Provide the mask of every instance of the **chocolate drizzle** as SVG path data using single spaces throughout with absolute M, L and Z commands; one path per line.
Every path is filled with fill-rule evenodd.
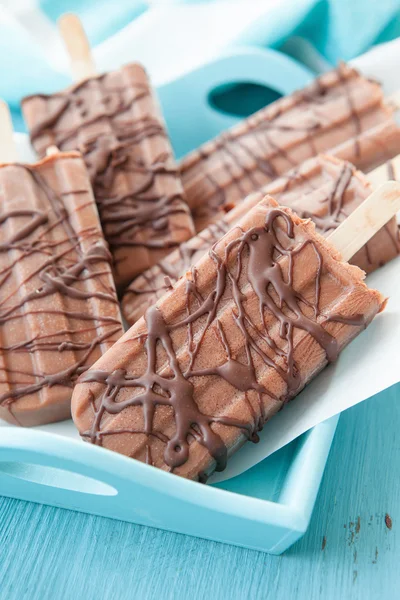
M 0 245 L 0 283 L 2 290 L 0 305 L 0 354 L 2 358 L 0 389 L 0 406 L 6 407 L 18 422 L 18 407 L 13 406 L 17 400 L 55 386 L 72 388 L 77 377 L 93 363 L 102 350 L 106 349 L 123 333 L 115 290 L 112 283 L 110 266 L 111 256 L 102 237 L 94 206 L 91 202 L 89 189 L 71 189 L 72 172 L 81 182 L 84 167 L 77 155 L 60 156 L 32 166 L 19 164 L 3 166 L 0 171 L 0 182 L 2 186 L 2 208 L 0 212 L 0 226 L 2 241 Z M 83 229 L 75 228 L 82 211 L 85 215 Z M 103 308 L 103 314 L 94 314 L 96 301 Z M 32 208 L 21 208 L 21 198 L 25 198 L 28 205 L 32 202 Z M 40 358 L 55 353 L 54 361 Z M 54 189 L 54 174 L 61 191 Z M 64 363 L 64 368 L 53 370 Z M 44 370 L 44 362 L 49 370 Z
M 394 166 L 392 160 L 390 160 L 386 162 L 387 168 L 387 175 L 389 180 L 397 180 Z
M 178 178 L 177 168 L 168 165 L 172 158 L 167 155 L 159 155 L 152 165 L 146 164 L 141 159 L 132 157 L 132 144 L 141 143 L 151 135 L 165 136 L 165 132 L 158 126 L 153 134 L 149 131 L 135 139 L 131 137 L 126 141 L 115 144 L 111 138 L 100 138 L 83 148 L 85 159 L 91 178 L 104 229 L 112 251 L 122 247 L 144 247 L 150 249 L 166 249 L 174 247 L 178 243 L 169 235 L 170 219 L 179 214 L 189 215 L 190 213 L 180 193 L 165 195 L 155 193 L 158 178 Z M 121 194 L 113 192 L 115 179 L 123 173 L 130 176 L 132 184 L 128 193 Z M 152 231 L 144 240 L 142 233 L 148 229 Z M 184 237 L 188 237 L 191 232 L 189 227 Z
M 269 193 L 282 205 L 290 207 L 302 218 L 311 218 L 316 225 L 317 231 L 326 237 L 370 194 L 370 186 L 354 168 L 351 164 L 332 157 L 319 156 L 290 171 L 277 181 L 264 187 L 264 192 Z M 174 284 L 212 245 L 222 235 L 221 224 L 226 228 L 233 226 L 253 206 L 261 199 L 262 195 L 253 195 L 254 201 L 251 202 L 251 196 L 239 206 L 232 213 L 225 216 L 223 220 L 211 225 L 165 258 L 158 264 L 135 279 L 125 292 L 122 305 L 124 314 L 128 322 L 133 323 L 144 314 L 146 307 L 152 305 L 166 290 L 164 274 L 169 276 Z M 358 253 L 351 262 L 370 272 L 396 256 L 400 253 L 399 231 L 394 218 Z M 184 249 L 189 248 L 197 249 L 194 255 Z M 392 175 L 388 162 L 388 178 Z
M 335 130 L 335 146 L 347 141 L 353 145 L 354 162 L 362 159 L 360 140 L 365 128 L 363 118 L 369 112 L 382 110 L 382 95 L 377 93 L 377 84 L 364 79 L 354 70 L 341 62 L 337 70 L 322 76 L 305 89 L 295 93 L 291 97 L 282 99 L 251 116 L 247 120 L 199 148 L 182 161 L 181 170 L 184 187 L 198 231 L 217 218 L 225 204 L 234 205 L 249 194 L 305 160 L 323 151 L 333 151 L 330 130 Z M 354 132 L 351 141 L 347 130 L 350 126 Z M 357 92 L 364 88 L 364 98 Z M 339 135 L 341 126 L 344 133 L 341 139 Z
M 164 259 L 148 270 L 137 277 L 125 291 L 123 300 L 123 304 L 129 304 L 130 298 L 140 296 L 142 301 L 141 306 L 142 314 L 144 314 L 145 307 L 150 306 L 170 288 L 198 260 L 209 250 L 211 246 L 221 238 L 229 230 L 229 225 L 226 221 L 222 220 L 212 224 L 205 230 L 189 240 L 183 243 Z
M 38 152 L 43 155 L 50 144 L 54 144 L 62 150 L 78 149 L 82 152 L 89 171 L 104 232 L 114 258 L 117 283 L 128 283 L 136 273 L 141 271 L 155 261 L 151 256 L 151 252 L 167 251 L 193 234 L 190 212 L 183 198 L 183 192 L 164 125 L 160 119 L 145 73 L 139 65 L 128 65 L 119 71 L 89 79 L 65 91 L 50 96 L 38 95 L 24 99 L 23 106 L 31 132 L 31 139 Z M 141 257 L 137 255 L 137 247 L 147 252 Z M 141 263 L 145 260 L 146 264 L 141 269 Z
M 100 389 L 90 387 L 93 415 L 90 428 L 81 432 L 82 437 L 95 444 L 101 445 L 106 437 L 129 433 L 144 436 L 146 448 L 150 448 L 152 437 L 164 443 L 163 461 L 170 471 L 177 469 L 186 463 L 190 456 L 190 445 L 194 440 L 206 448 L 218 471 L 226 466 L 228 449 L 217 429 L 221 425 L 239 430 L 246 438 L 255 441 L 267 418 L 264 410 L 266 398 L 280 407 L 299 392 L 305 383 L 296 360 L 295 350 L 299 331 L 312 337 L 325 352 L 325 362 L 336 360 L 339 349 L 337 340 L 324 326 L 330 320 L 348 325 L 361 327 L 366 323 L 362 315 L 345 316 L 321 309 L 321 283 L 324 271 L 323 255 L 312 237 L 304 237 L 295 225 L 291 214 L 278 208 L 264 208 L 265 220 L 263 226 L 251 226 L 246 230 L 236 227 L 237 234 L 213 246 L 209 252 L 209 262 L 215 266 L 207 294 L 197 281 L 204 264 L 192 268 L 185 281 L 185 314 L 171 322 L 165 320 L 158 307 L 150 307 L 145 314 L 146 332 L 141 329 L 137 338 L 131 337 L 128 343 L 142 343 L 147 365 L 140 368 L 141 359 L 132 363 L 133 370 L 141 368 L 142 374 L 130 374 L 125 367 L 109 372 L 97 368 L 81 375 L 80 384 L 100 384 Z M 198 394 L 205 380 L 210 395 L 220 379 L 231 388 L 230 396 L 246 406 L 251 417 L 241 419 L 218 411 L 211 415 L 201 410 L 198 403 Z M 311 288 L 305 293 L 294 284 L 296 258 L 307 251 L 311 252 L 309 260 L 314 264 L 314 277 Z M 120 429 L 111 419 L 133 407 L 143 407 L 143 428 L 127 428 L 123 418 L 119 419 Z M 173 430 L 160 426 L 160 418 L 156 419 L 158 406 L 172 407 L 174 423 Z M 219 350 L 209 357 L 210 365 L 205 365 L 204 352 L 199 356 L 204 344 L 210 345 L 210 337 L 214 336 Z M 268 382 L 273 371 L 282 383 L 282 392 L 278 396 Z M 146 461 L 153 465 L 151 450 L 147 449 Z M 136 447 L 131 456 L 138 456 L 140 447 Z M 186 344 L 181 336 L 186 330 Z
M 331 190 L 322 201 L 325 206 L 326 210 L 322 216 L 303 210 L 297 211 L 300 217 L 305 218 L 311 218 L 316 225 L 317 229 L 321 234 L 325 235 L 337 228 L 347 215 L 343 211 L 343 207 L 345 198 L 345 194 L 351 182 L 354 172 L 352 165 L 347 163 L 343 163 L 336 178 L 332 179 L 332 183 Z

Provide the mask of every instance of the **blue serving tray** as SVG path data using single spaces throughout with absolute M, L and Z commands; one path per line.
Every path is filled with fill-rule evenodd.
M 282 553 L 306 531 L 338 420 L 336 416 L 313 429 L 238 477 L 212 486 L 186 480 L 99 447 L 81 443 L 71 421 L 30 429 L 22 429 L 0 424 L 0 491 L 2 495 L 132 522 L 278 554 Z M 312 77 L 311 73 L 288 57 L 274 50 L 247 49 L 233 52 L 161 87 L 158 92 L 176 155 L 180 156 L 235 123 L 238 119 L 211 108 L 208 99 L 214 88 L 235 83 L 255 83 L 266 86 L 284 95 L 306 84 Z M 21 159 L 31 161 L 34 157 L 26 136 L 17 133 L 16 138 Z

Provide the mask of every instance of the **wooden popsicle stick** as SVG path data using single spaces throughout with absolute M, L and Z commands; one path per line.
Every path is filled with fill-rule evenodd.
M 397 91 L 393 93 L 386 97 L 385 98 L 386 103 L 394 107 L 396 110 L 400 108 L 400 90 L 397 90 Z
M 400 210 L 400 182 L 388 181 L 377 189 L 353 212 L 341 224 L 328 238 L 331 243 L 337 248 L 342 255 L 344 260 L 349 260 Z
M 91 51 L 90 45 L 81 22 L 78 16 L 72 13 L 67 13 L 58 18 L 58 24 L 60 32 L 65 44 L 70 60 L 70 65 L 72 76 L 76 83 L 94 76 L 97 74 Z
M 46 156 L 52 156 L 60 153 L 60 151 L 56 145 L 50 145 L 46 150 Z
M 18 158 L 17 155 L 17 151 L 14 139 L 14 135 L 11 115 L 7 103 L 0 99 L 0 163 L 5 163 L 16 162 Z
M 394 158 L 388 161 L 367 174 L 367 179 L 373 186 L 375 188 L 389 180 L 400 180 L 400 154 Z

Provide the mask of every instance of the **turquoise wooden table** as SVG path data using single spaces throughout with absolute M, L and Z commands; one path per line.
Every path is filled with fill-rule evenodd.
M 299 598 L 332 600 L 389 599 L 398 597 L 400 581 L 400 476 L 400 386 L 347 411 L 340 420 L 309 530 L 303 538 L 282 556 L 274 556 L 125 523 L 4 498 L 0 498 L 0 600 L 74 600 L 82 598 L 97 600 L 210 598 L 214 600 L 244 598 L 279 600 Z

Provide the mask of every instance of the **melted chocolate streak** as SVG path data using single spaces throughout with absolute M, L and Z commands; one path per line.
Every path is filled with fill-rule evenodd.
M 352 180 L 352 167 L 344 162 L 336 178 L 326 171 L 325 176 L 331 180 L 331 191 L 322 201 L 326 207 L 326 211 L 321 217 L 306 211 L 297 210 L 297 214 L 302 218 L 309 218 L 313 220 L 319 233 L 325 235 L 337 228 L 346 216 L 344 209 L 345 194 Z M 200 241 L 205 232 L 209 234 L 195 252 L 190 250 L 191 243 L 185 242 L 179 248 L 181 255 L 181 261 L 168 261 L 168 257 L 157 264 L 161 273 L 165 274 L 174 284 L 203 253 L 227 231 L 227 226 L 222 220 L 208 226 L 204 232 L 197 235 L 195 239 Z M 142 287 L 134 283 L 126 290 L 125 294 L 141 295 L 146 294 L 154 294 L 159 298 L 169 286 L 150 270 L 149 274 L 143 273 L 139 278 L 146 278 L 148 286 Z M 314 189 L 312 181 L 305 179 L 301 172 L 294 169 L 287 176 L 287 180 L 284 192 L 288 191 L 292 185 L 296 186 L 300 181 L 309 185 L 310 190 Z M 400 245 L 398 239 L 394 238 L 390 229 L 386 224 L 385 229 L 397 251 L 400 252 Z M 395 179 L 393 167 L 389 160 L 388 167 L 388 175 L 390 179 Z M 366 243 L 365 250 L 368 263 L 374 264 Z M 154 298 L 149 298 L 150 305 Z M 192 256 L 196 253 L 196 257 Z
M 16 233 L 0 244 L 0 253 L 17 254 L 14 260 L 0 270 L 0 286 L 10 278 L 17 264 L 29 256 L 38 254 L 46 257 L 44 262 L 28 275 L 20 286 L 0 301 L 0 326 L 12 320 L 19 320 L 28 315 L 54 314 L 84 321 L 92 321 L 94 326 L 79 331 L 96 333 L 99 323 L 103 328 L 103 333 L 93 337 L 92 341 L 85 343 L 64 338 L 77 332 L 67 329 L 48 334 L 38 335 L 14 345 L 0 347 L 2 353 L 20 353 L 78 351 L 81 355 L 74 364 L 58 373 L 46 374 L 35 372 L 28 373 L 5 367 L 1 369 L 6 375 L 6 383 L 10 374 L 25 376 L 31 382 L 33 378 L 35 383 L 11 383 L 9 390 L 0 395 L 0 404 L 11 409 L 11 404 L 23 396 L 39 392 L 44 387 L 58 385 L 72 387 L 77 377 L 89 367 L 87 363 L 89 357 L 98 345 L 121 331 L 121 325 L 115 318 L 98 315 L 94 316 L 74 311 L 49 310 L 43 311 L 25 310 L 26 305 L 31 301 L 58 293 L 65 297 L 87 300 L 94 298 L 113 303 L 118 303 L 115 294 L 100 281 L 104 271 L 95 270 L 94 265 L 111 261 L 111 254 L 101 242 L 94 243 L 85 254 L 81 251 L 80 242 L 70 224 L 68 214 L 61 200 L 43 178 L 33 169 L 25 165 L 15 165 L 29 173 L 38 189 L 46 195 L 55 218 L 54 223 L 49 223 L 50 219 L 48 213 L 33 209 L 16 209 L 0 214 L 0 226 L 12 219 L 25 217 L 29 219 L 24 225 L 18 227 Z M 40 288 L 19 297 L 18 301 L 12 302 L 13 298 L 33 277 L 38 277 L 41 282 Z M 84 290 L 74 285 L 91 279 L 99 281 L 104 291 Z M 61 225 L 64 229 L 66 237 L 56 242 L 51 239 L 52 231 Z M 88 229 L 86 233 L 88 239 L 97 232 Z M 64 246 L 63 250 L 56 250 L 60 246 Z
M 149 275 L 145 272 L 140 275 L 136 280 L 145 279 L 149 287 L 141 287 L 133 282 L 125 292 L 125 294 L 141 295 L 148 294 L 162 295 L 165 290 L 171 288 L 174 283 L 200 258 L 208 251 L 210 247 L 222 237 L 229 230 L 229 224 L 222 220 L 212 224 L 205 230 L 187 242 L 182 243 L 175 252 L 179 252 L 179 260 L 168 260 L 169 256 L 157 264 L 158 272 L 152 279 L 150 270 Z M 195 239 L 196 245 L 192 244 Z
M 195 440 L 205 446 L 215 461 L 217 470 L 223 470 L 226 464 L 228 451 L 221 438 L 212 427 L 215 422 L 238 428 L 252 441 L 258 441 L 257 432 L 261 430 L 266 420 L 261 395 L 266 394 L 275 400 L 285 403 L 297 393 L 303 385 L 294 358 L 293 336 L 295 327 L 307 332 L 324 348 L 328 362 L 335 360 L 338 353 L 337 341 L 317 321 L 318 316 L 324 323 L 330 320 L 357 326 L 364 325 L 363 317 L 358 315 L 350 319 L 337 315 L 323 315 L 319 310 L 322 257 L 314 243 L 309 240 L 287 248 L 279 241 L 274 227 L 276 219 L 283 218 L 289 240 L 294 238 L 293 220 L 279 208 L 268 211 L 264 227 L 254 227 L 227 245 L 222 260 L 213 248 L 208 252 L 216 267 L 216 288 L 204 299 L 196 287 L 196 269 L 192 268 L 192 276 L 186 285 L 186 304 L 187 316 L 177 323 L 168 325 L 157 308 L 153 306 L 148 309 L 145 316 L 148 332 L 142 336 L 147 357 L 147 368 L 142 376 L 129 375 L 123 368 L 110 373 L 99 370 L 90 370 L 80 378 L 80 382 L 96 382 L 106 386 L 99 403 L 92 402 L 95 414 L 91 429 L 81 434 L 93 443 L 101 445 L 104 436 L 126 433 L 128 429 L 101 428 L 105 413 L 115 415 L 134 405 L 143 407 L 144 427 L 140 430 L 129 429 L 129 433 L 145 434 L 147 439 L 147 462 L 151 462 L 149 440 L 152 435 L 165 442 L 164 461 L 171 471 L 188 461 L 190 440 Z M 199 411 L 195 398 L 196 387 L 190 379 L 199 376 L 219 376 L 242 393 L 253 419 L 253 424 L 225 416 L 208 416 Z M 293 259 L 307 244 L 311 244 L 319 261 L 315 282 L 315 302 L 310 302 L 293 288 Z M 228 282 L 234 304 L 233 315 L 244 345 L 247 362 L 242 363 L 233 358 L 222 325 L 217 316 Z M 209 368 L 195 369 L 195 362 L 205 335 L 211 325 L 226 353 L 226 363 Z M 258 355 L 267 367 L 275 370 L 286 383 L 287 388 L 284 397 L 278 398 L 257 381 L 253 358 L 254 354 Z M 247 247 L 249 255 L 245 278 L 258 298 L 262 332 L 252 321 L 245 308 L 245 299 L 240 282 L 243 277 L 243 252 Z M 176 430 L 170 439 L 155 429 L 153 423 L 157 404 L 173 407 Z M 185 326 L 187 330 L 189 364 L 184 372 L 180 366 L 171 336 L 172 331 Z M 286 350 L 282 350 L 269 335 L 265 322 L 265 312 L 273 315 L 280 325 L 280 336 L 286 343 Z M 163 374 L 157 369 L 156 346 L 161 344 L 168 358 L 168 368 L 162 366 Z M 125 388 L 142 388 L 142 393 L 118 402 L 118 393 Z M 276 252 L 289 261 L 287 282 L 276 258 Z M 277 360 L 273 360 L 257 342 L 257 337 L 273 350 Z M 206 321 L 194 338 L 193 325 L 206 314 Z M 250 391 L 256 394 L 258 401 L 258 416 L 248 397 Z M 306 316 L 300 305 L 313 309 L 313 318 Z M 191 312 L 192 302 L 199 306 Z M 155 391 L 155 385 L 161 392 Z
M 200 206 L 195 206 L 192 211 L 194 219 L 212 218 L 229 199 L 227 192 L 232 185 L 237 187 L 242 197 L 248 194 L 249 190 L 241 189 L 244 178 L 248 178 L 255 191 L 265 183 L 265 179 L 260 182 L 257 178 L 257 172 L 263 174 L 270 180 L 277 178 L 282 170 L 277 171 L 270 160 L 279 156 L 287 162 L 289 170 L 297 165 L 285 150 L 275 142 L 280 133 L 287 131 L 296 132 L 306 132 L 308 141 L 313 155 L 318 154 L 314 144 L 314 136 L 322 128 L 325 117 L 318 114 L 318 106 L 325 104 L 329 98 L 328 89 L 317 79 L 312 86 L 303 91 L 296 92 L 299 103 L 304 103 L 311 114 L 308 122 L 301 126 L 287 125 L 274 121 L 283 114 L 279 109 L 269 121 L 262 121 L 239 134 L 234 132 L 225 132 L 216 139 L 210 151 L 200 147 L 198 151 L 199 162 L 205 162 L 209 159 L 215 160 L 215 152 L 219 153 L 222 168 L 228 174 L 228 182 L 221 186 L 207 168 L 203 168 L 205 177 L 214 191 L 207 202 L 202 202 Z M 360 147 L 358 137 L 362 132 L 359 116 L 355 108 L 340 66 L 336 71 L 349 107 L 349 117 L 355 127 L 354 147 L 356 156 L 360 156 Z M 248 156 L 255 167 L 247 167 L 240 154 L 237 150 L 241 150 L 244 157 Z M 249 144 L 245 143 L 247 137 L 252 139 Z
M 330 192 L 327 197 L 322 202 L 327 205 L 327 211 L 323 216 L 319 217 L 315 214 L 304 211 L 297 211 L 300 217 L 312 219 L 320 233 L 326 235 L 328 232 L 337 228 L 345 217 L 342 212 L 346 191 L 352 180 L 352 169 L 350 165 L 345 163 L 341 168 L 337 178 L 332 180 L 332 187 Z
M 330 232 L 338 227 L 343 220 L 348 216 L 344 210 L 345 195 L 352 179 L 352 167 L 348 164 L 344 163 L 339 172 L 338 176 L 332 179 L 332 185 L 330 193 L 321 201 L 326 205 L 327 211 L 321 217 L 307 211 L 296 210 L 297 214 L 302 218 L 310 218 L 315 223 L 317 231 L 325 236 Z M 397 253 L 400 253 L 400 244 L 399 235 L 394 235 L 389 224 L 385 224 L 384 228 L 394 247 Z M 288 177 L 285 192 L 289 189 L 291 184 L 296 185 L 296 181 L 303 180 L 302 174 L 294 171 Z M 369 243 L 367 242 L 364 247 L 367 262 L 373 266 L 374 261 L 369 248 Z M 389 159 L 387 163 L 388 179 L 396 179 L 392 163 Z M 309 184 L 311 189 L 312 185 L 310 181 L 304 180 Z M 331 177 L 330 173 L 325 172 L 327 177 Z
M 92 117 L 88 117 L 90 109 L 86 107 L 83 98 L 76 93 L 103 80 L 104 75 L 84 82 L 74 88 L 73 92 L 55 94 L 51 98 L 60 101 L 59 107 L 45 119 L 34 127 L 31 132 L 32 143 L 48 132 L 53 133 L 55 143 L 60 149 L 64 149 L 67 143 L 79 139 L 79 130 L 107 118 L 112 126 L 112 134 L 99 136 L 80 147 L 90 174 L 101 219 L 107 240 L 112 250 L 123 247 L 144 247 L 150 249 L 176 248 L 177 243 L 171 237 L 171 217 L 178 214 L 191 214 L 180 194 L 162 195 L 151 193 L 162 178 L 178 178 L 177 169 L 166 166 L 171 157 L 167 154 L 162 154 L 150 165 L 134 156 L 133 147 L 153 137 L 166 137 L 166 132 L 159 121 L 146 115 L 136 121 L 114 122 L 115 118 L 130 110 L 137 101 L 150 96 L 150 90 L 148 86 L 137 85 L 137 89 L 126 99 L 127 89 L 121 88 L 108 89 L 108 94 L 103 96 L 104 111 Z M 78 126 L 63 130 L 59 126 L 59 121 L 68 110 L 78 110 L 81 119 Z M 112 193 L 121 174 L 128 176 L 135 182 L 135 189 L 124 195 Z

